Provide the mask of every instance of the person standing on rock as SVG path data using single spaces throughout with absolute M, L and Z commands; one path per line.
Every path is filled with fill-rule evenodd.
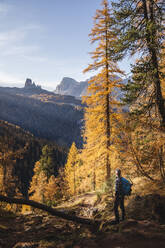
M 116 174 L 115 191 L 115 195 L 114 208 L 115 218 L 115 222 L 118 223 L 120 222 L 119 215 L 118 207 L 120 206 L 122 214 L 122 220 L 121 218 L 122 222 L 125 218 L 125 214 L 124 199 L 124 195 L 125 197 L 123 190 L 122 183 L 121 170 L 119 169 L 116 170 Z

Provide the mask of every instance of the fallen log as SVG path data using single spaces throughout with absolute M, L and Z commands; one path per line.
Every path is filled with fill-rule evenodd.
M 40 203 L 36 202 L 32 200 L 28 200 L 19 198 L 14 198 L 8 197 L 1 195 L 0 196 L 0 201 L 2 202 L 6 202 L 11 204 L 15 204 L 28 205 L 38 209 L 40 209 L 49 213 L 54 216 L 62 218 L 66 220 L 72 221 L 77 223 L 89 225 L 99 225 L 100 223 L 100 221 L 88 219 L 89 218 L 84 218 L 76 216 L 62 212 L 50 207 Z

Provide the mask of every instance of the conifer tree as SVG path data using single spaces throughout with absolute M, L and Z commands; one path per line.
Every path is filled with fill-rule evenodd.
M 32 181 L 30 185 L 29 194 L 32 195 L 31 198 L 33 200 L 35 200 L 43 203 L 45 199 L 44 194 L 47 183 L 47 178 L 44 172 L 44 171 L 41 170 L 41 165 L 39 161 L 38 160 L 35 164 L 34 169 L 34 174 L 32 178 Z
M 66 165 L 65 166 L 65 178 L 68 188 L 68 193 L 71 195 L 75 195 L 76 193 L 76 180 L 77 182 L 76 177 L 77 177 L 76 172 L 77 159 L 78 155 L 78 151 L 74 142 L 73 143 L 69 151 Z
M 165 38 L 164 34 L 165 26 L 164 20 L 165 14 L 164 10 L 165 6 L 165 2 L 161 0 L 118 0 L 113 3 L 114 9 L 114 16 L 115 26 L 118 33 L 118 44 L 116 44 L 115 49 L 117 53 L 117 58 L 120 59 L 129 53 L 132 55 L 138 53 L 138 59 L 132 67 L 132 78 L 124 88 L 125 92 L 124 102 L 130 105 L 130 110 L 131 114 L 128 118 L 125 128 L 126 132 L 123 140 L 127 140 L 127 159 L 132 160 L 139 174 L 146 177 L 151 180 L 160 180 L 165 182 L 164 161 L 164 129 L 159 127 L 165 127 L 164 85 L 165 72 L 163 63 L 165 56 L 164 50 Z
M 48 181 L 51 175 L 57 175 L 57 172 L 59 168 L 59 165 L 56 157 L 55 156 L 55 152 L 53 148 L 53 147 L 46 145 L 45 145 L 42 150 L 42 153 L 40 161 L 40 165 L 41 169 L 45 174 L 47 178 Z
M 60 194 L 61 193 L 57 184 L 57 180 L 53 174 L 49 179 L 47 186 L 46 184 L 44 195 L 45 199 L 49 204 L 54 203 L 55 203 L 55 201 L 59 198 Z
M 104 180 L 102 181 L 109 179 L 111 173 L 110 158 L 110 151 L 112 131 L 112 118 L 114 113 L 114 109 L 119 104 L 115 98 L 115 92 L 120 85 L 120 81 L 118 75 L 122 74 L 121 70 L 117 66 L 113 59 L 114 55 L 113 46 L 117 41 L 116 37 L 112 28 L 112 19 L 111 19 L 109 6 L 107 0 L 103 0 L 102 3 L 103 8 L 101 10 L 97 10 L 94 19 L 94 27 L 93 27 L 90 35 L 91 39 L 91 44 L 95 42 L 97 46 L 91 57 L 94 61 L 83 72 L 97 70 L 98 74 L 91 79 L 88 83 L 88 96 L 84 98 L 85 103 L 87 104 L 87 108 L 85 110 L 85 118 L 84 139 L 85 143 L 84 148 L 85 163 L 88 164 L 89 168 L 93 167 L 93 186 L 95 189 L 96 180 L 98 180 L 95 172 L 101 168 L 103 172 L 98 174 L 104 176 Z
M 154 106 L 156 111 L 155 115 L 158 115 L 160 125 L 165 127 L 165 109 L 163 95 L 162 93 L 161 80 L 164 76 L 160 67 L 161 53 L 163 46 L 163 42 L 165 38 L 164 33 L 165 2 L 161 0 L 118 0 L 113 3 L 114 9 L 114 19 L 118 33 L 119 42 L 116 45 L 116 51 L 118 55 L 118 58 L 122 58 L 129 53 L 132 55 L 138 52 L 140 57 L 132 69 L 133 75 L 132 79 L 125 88 L 126 92 L 125 103 L 130 104 L 135 103 L 135 107 L 133 110 L 134 114 L 148 114 L 150 117 L 150 112 L 154 112 Z

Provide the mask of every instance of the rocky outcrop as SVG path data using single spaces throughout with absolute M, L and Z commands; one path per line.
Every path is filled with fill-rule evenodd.
M 56 90 L 55 89 L 54 93 L 62 95 L 69 95 L 74 96 L 78 98 L 82 97 L 82 96 L 86 95 L 86 90 L 88 85 L 88 81 L 84 81 L 78 82 L 77 81 L 73 79 L 68 77 L 64 77 L 60 83 L 61 84 L 57 85 Z
M 27 78 L 25 82 L 24 90 L 25 89 L 41 89 L 41 86 L 35 84 L 35 82 L 32 82 L 32 80 L 28 78 Z
M 64 77 L 60 83 L 61 84 L 57 85 L 56 90 L 55 89 L 54 93 L 62 95 L 69 95 L 77 97 L 75 98 L 80 98 L 87 95 L 87 91 L 88 83 L 89 80 L 77 82 L 77 81 L 73 79 L 68 77 Z M 122 92 L 120 88 L 116 88 L 113 93 L 118 100 L 119 100 L 123 97 L 124 93 Z M 126 79 L 125 78 L 122 82 L 125 86 L 130 78 Z

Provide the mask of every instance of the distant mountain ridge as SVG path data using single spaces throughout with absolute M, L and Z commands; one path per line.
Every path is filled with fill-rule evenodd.
M 86 91 L 88 86 L 88 80 L 79 82 L 72 78 L 66 77 L 64 77 L 60 83 L 56 88 L 54 92 L 54 93 L 62 95 L 69 95 L 73 96 L 77 98 L 81 98 L 82 96 L 86 95 Z
M 72 78 L 66 77 L 64 77 L 60 83 L 61 84 L 58 84 L 54 92 L 54 93 L 62 95 L 68 95 L 73 96 L 79 99 L 81 99 L 81 97 L 87 95 L 87 91 L 88 83 L 89 80 L 79 82 Z M 122 97 L 123 96 L 123 92 L 120 90 L 118 90 L 118 98 Z M 124 85 L 127 84 L 129 78 L 127 78 L 122 81 L 122 82 Z
M 75 80 L 70 78 L 64 78 L 59 86 L 58 84 L 55 92 L 52 92 L 42 89 L 41 86 L 36 85 L 31 79 L 27 79 L 23 88 L 12 87 L 0 87 L 0 119 L 19 126 L 28 131 L 38 137 L 54 141 L 58 143 L 56 144 L 70 146 L 74 140 L 78 146 L 81 147 L 82 143 L 81 131 L 83 123 L 83 118 L 84 106 L 79 98 L 87 93 L 88 80 L 79 83 Z M 119 101 L 122 97 L 123 93 L 120 89 L 116 89 L 114 93 Z M 123 84 L 127 83 L 128 79 L 123 80 Z M 124 107 L 124 111 L 128 111 L 128 107 Z
M 1 92 L 5 92 L 13 94 L 20 94 L 27 95 L 38 94 L 45 93 L 50 94 L 50 92 L 46 90 L 42 89 L 40 85 L 36 85 L 31 79 L 27 78 L 25 82 L 25 83 L 24 87 L 21 88 L 17 87 L 12 87 L 4 86 L 2 87 L 1 85 L 0 90 Z M 52 92 L 51 93 L 52 95 Z
M 6 87 L 0 87 L 0 119 L 19 126 L 33 134 L 38 137 L 54 141 L 59 145 L 63 145 L 70 146 L 74 140 L 79 147 L 82 143 L 81 132 L 81 121 L 83 118 L 83 107 L 81 101 L 72 96 L 64 96 L 51 92 L 44 90 L 28 79 L 25 83 L 25 86 L 22 88 L 12 87 L 14 88 Z
M 82 106 L 82 105 L 81 101 L 77 99 L 73 96 L 68 94 L 68 95 L 55 94 L 53 91 L 50 91 L 43 89 L 42 88 L 40 85 L 36 85 L 31 79 L 27 78 L 25 82 L 25 83 L 24 87 L 20 88 L 16 87 L 0 87 L 0 92 L 14 95 L 25 96 L 31 97 L 39 100 L 44 101 L 62 104 L 67 104 L 75 106 Z

